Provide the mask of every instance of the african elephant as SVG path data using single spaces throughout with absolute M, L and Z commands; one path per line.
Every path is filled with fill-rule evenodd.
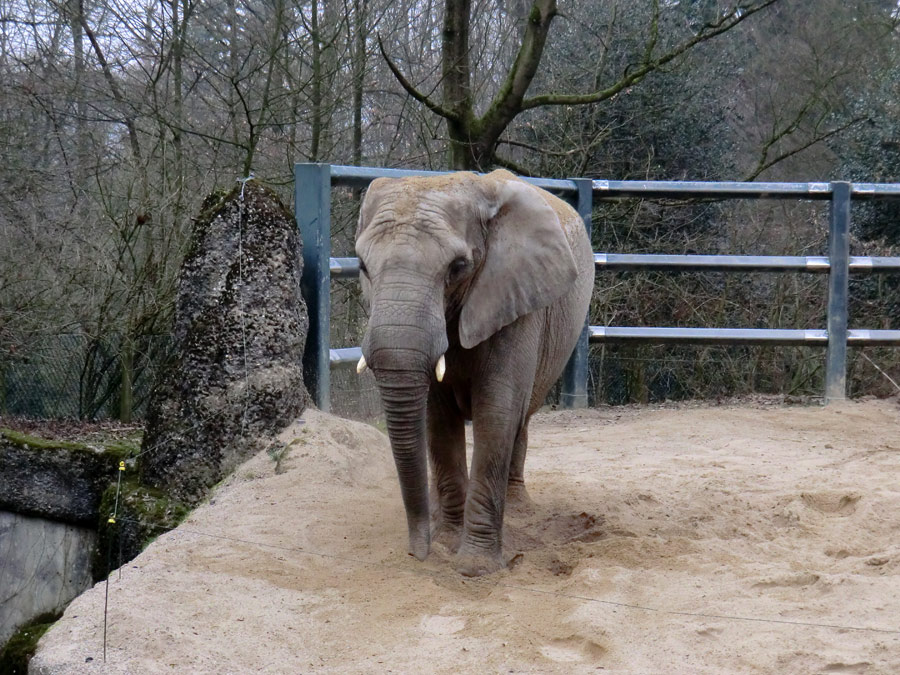
M 379 179 L 371 184 L 363 202 L 356 237 L 363 293 L 371 309 L 358 370 L 372 368 L 381 397 L 408 522 L 410 554 L 423 561 L 431 544 L 427 450 L 437 504 L 434 509 L 435 536 L 457 552 L 456 567 L 463 575 L 478 576 L 506 566 L 500 550 L 505 500 L 527 500 L 523 478 L 528 422 L 565 366 L 583 326 L 593 286 L 594 268 L 590 242 L 580 215 L 565 202 L 501 169 L 486 175 L 459 173 L 425 178 Z M 467 471 L 464 420 L 472 420 L 474 443 L 471 471 Z

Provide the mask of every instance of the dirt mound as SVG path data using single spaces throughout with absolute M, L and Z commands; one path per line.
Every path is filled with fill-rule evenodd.
M 453 572 L 449 554 L 438 545 L 424 564 L 406 556 L 406 525 L 387 440 L 374 428 L 310 411 L 281 436 L 282 443 L 248 462 L 179 528 L 163 536 L 109 583 L 108 660 L 102 665 L 104 584 L 79 597 L 42 641 L 31 672 L 48 673 L 535 672 L 807 672 L 900 673 L 900 505 L 900 415 L 892 402 L 866 402 L 833 407 L 753 407 L 619 408 L 539 414 L 533 421 L 527 479 L 534 506 L 507 515 L 506 552 L 517 553 L 511 569 L 482 579 L 466 579 Z

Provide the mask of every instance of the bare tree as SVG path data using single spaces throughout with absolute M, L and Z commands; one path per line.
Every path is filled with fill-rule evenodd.
M 769 0 L 737 5 L 701 25 L 688 37 L 672 45 L 662 45 L 659 30 L 662 11 L 659 0 L 653 0 L 650 21 L 637 62 L 613 81 L 586 93 L 549 93 L 526 97 L 538 70 L 552 23 L 558 14 L 556 0 L 536 0 L 530 9 L 516 56 L 499 88 L 481 114 L 477 114 L 472 89 L 472 74 L 470 64 L 470 43 L 471 0 L 445 0 L 441 60 L 442 97 L 439 101 L 410 82 L 393 62 L 382 45 L 382 54 L 398 81 L 410 95 L 446 121 L 450 145 L 450 164 L 457 169 L 482 169 L 494 164 L 510 164 L 496 155 L 497 145 L 503 133 L 516 117 L 527 110 L 547 106 L 567 106 L 593 104 L 608 100 L 627 88 L 641 82 L 647 75 L 660 69 L 702 43 L 728 32 L 755 14 L 779 1 Z

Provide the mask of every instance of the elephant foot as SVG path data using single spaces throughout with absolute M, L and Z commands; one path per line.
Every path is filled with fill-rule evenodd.
M 461 525 L 450 525 L 444 522 L 436 525 L 432 539 L 432 541 L 445 547 L 451 553 L 456 553 L 460 547 L 462 532 Z
M 525 515 L 530 514 L 534 511 L 534 503 L 530 497 L 525 487 L 524 482 L 511 480 L 508 484 L 507 491 L 506 508 L 508 512 Z
M 421 523 L 417 524 L 409 523 L 409 543 L 408 554 L 423 562 L 427 557 L 430 551 L 431 540 L 428 520 L 427 518 Z
M 455 566 L 458 572 L 464 576 L 469 577 L 478 577 L 493 573 L 505 568 L 506 564 L 500 552 L 492 553 L 487 553 L 479 551 L 469 551 L 461 550 L 457 557 Z

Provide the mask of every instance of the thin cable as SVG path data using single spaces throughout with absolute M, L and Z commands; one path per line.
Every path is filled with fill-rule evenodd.
M 248 380 L 247 344 L 243 295 L 244 286 L 243 265 L 243 227 L 245 216 L 244 192 L 247 182 L 255 178 L 252 172 L 247 176 L 236 180 L 241 183 L 241 189 L 239 199 L 238 255 L 239 289 L 238 294 L 240 323 L 243 354 L 244 372 L 244 407 L 241 420 L 241 427 L 240 438 L 244 438 L 249 406 L 249 398 L 250 394 Z
M 107 542 L 108 540 L 107 553 L 107 574 L 105 582 L 105 587 L 103 629 L 103 655 L 104 663 L 106 662 L 107 650 L 108 612 L 109 588 L 109 578 L 111 574 L 112 527 L 111 526 L 108 530 Z M 122 474 L 125 472 L 125 462 L 120 460 L 118 468 L 118 474 L 114 506 L 114 511 L 110 516 L 108 520 L 108 525 L 115 525 L 116 521 L 121 485 Z M 121 533 L 119 533 L 120 553 L 121 558 Z M 121 560 L 119 568 L 121 571 Z

